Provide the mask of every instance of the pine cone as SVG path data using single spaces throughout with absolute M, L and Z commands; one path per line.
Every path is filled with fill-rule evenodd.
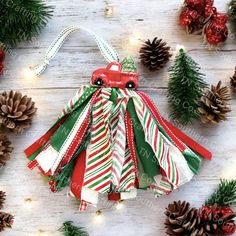
M 35 103 L 31 101 L 33 100 L 27 96 L 22 96 L 21 92 L 10 91 L 9 93 L 7 92 L 3 92 L 0 96 L 0 124 L 5 127 L 11 130 L 19 133 L 23 131 L 24 129 L 29 127 L 31 125 L 33 116 L 34 116 L 37 110 L 37 108 L 35 108 Z
M 172 56 L 169 51 L 170 51 L 170 47 L 166 46 L 166 43 L 161 40 L 163 39 L 159 39 L 156 37 L 152 40 L 154 41 L 150 41 L 149 39 L 146 41 L 145 42 L 140 49 L 140 55 L 141 63 L 151 71 L 156 71 L 162 68 L 168 62 L 170 57 Z
M 2 191 L 0 191 L 0 209 L 2 209 L 4 203 L 6 198 L 6 193 Z
M 227 120 L 227 114 L 231 111 L 229 107 L 228 101 L 231 100 L 229 89 L 227 86 L 221 86 L 221 82 L 220 80 L 216 86 L 211 85 L 211 89 L 206 92 L 204 96 L 202 96 L 201 100 L 201 104 L 199 108 L 198 109 L 199 112 L 201 117 L 201 121 L 204 123 L 219 123 L 219 122 Z
M 8 160 L 10 159 L 10 155 L 13 149 L 11 146 L 11 143 L 8 138 L 5 134 L 0 134 L 0 168 L 5 165 Z M 1 198 L 1 194 L 0 196 Z
M 190 208 L 190 204 L 187 202 L 175 201 L 166 208 L 166 212 L 165 213 L 167 217 L 165 223 L 167 230 L 166 229 L 166 234 L 171 235 L 180 235 L 182 236 L 187 235 L 185 236 L 191 235 L 192 230 L 195 229 L 196 225 L 199 223 L 200 219 L 198 209 L 194 208 Z
M 230 83 L 232 88 L 235 93 L 236 93 L 236 66 L 235 68 L 235 73 L 230 79 Z
M 1 232 L 6 228 L 11 228 L 11 225 L 12 227 L 14 217 L 10 214 L 4 212 L 0 212 L 0 232 Z

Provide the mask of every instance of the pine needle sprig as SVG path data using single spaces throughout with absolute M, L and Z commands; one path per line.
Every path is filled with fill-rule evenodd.
M 218 187 L 215 191 L 205 203 L 207 205 L 212 205 L 216 204 L 219 206 L 228 206 L 236 204 L 236 180 L 221 180 L 221 182 Z
M 0 21 L 1 25 L 0 30 L 0 42 L 7 47 L 14 47 L 21 42 L 25 41 L 29 41 L 33 39 L 33 37 L 37 36 L 46 25 L 48 21 L 51 17 L 53 12 L 52 7 L 48 6 L 40 0 L 0 0 Z
M 63 223 L 63 226 L 58 230 L 63 233 L 64 236 L 89 236 L 89 235 L 83 227 L 78 227 L 74 226 L 72 221 L 67 221 Z

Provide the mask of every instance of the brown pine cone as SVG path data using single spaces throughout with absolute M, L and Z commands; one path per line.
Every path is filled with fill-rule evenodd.
M 198 209 L 194 208 L 191 208 L 189 203 L 184 201 L 184 202 L 179 201 L 177 202 L 175 201 L 166 208 L 166 212 L 165 213 L 167 217 L 165 222 L 166 228 L 166 234 L 168 235 L 175 236 L 173 235 L 190 236 L 191 234 L 193 229 L 195 229 L 196 225 L 199 223 L 200 219 Z
M 221 86 L 221 81 L 219 81 L 217 85 L 218 86 L 211 86 L 211 90 L 210 88 L 201 99 L 201 104 L 198 110 L 200 114 L 202 123 L 219 123 L 219 122 L 227 120 L 227 115 L 231 110 L 228 103 L 231 99 L 229 89 L 227 86 Z
M 11 228 L 11 225 L 12 227 L 14 217 L 10 214 L 4 212 L 0 212 L 0 232 L 4 231 L 5 228 Z
M 2 209 L 4 203 L 6 198 L 6 193 L 2 191 L 0 191 L 0 209 Z
M 0 134 L 0 168 L 5 165 L 6 165 L 6 163 L 10 158 L 11 153 L 13 149 L 11 146 L 11 143 L 8 138 L 5 134 Z
M 26 128 L 30 127 L 33 117 L 35 114 L 37 110 L 37 108 L 35 108 L 35 104 L 30 97 L 26 96 L 27 95 L 23 96 L 20 92 L 11 91 L 9 92 L 3 92 L 0 96 L 0 125 L 4 126 L 10 130 L 20 133 L 21 132 Z
M 230 83 L 232 88 L 235 93 L 236 93 L 236 68 L 235 66 L 235 71 L 234 75 L 230 78 Z
M 162 68 L 169 60 L 172 55 L 170 53 L 170 47 L 168 46 L 166 46 L 166 42 L 163 42 L 163 40 L 156 37 L 151 41 L 148 38 L 148 40 L 144 42 L 144 43 L 140 49 L 139 54 L 140 52 L 140 57 L 141 63 L 151 71 L 156 71 Z

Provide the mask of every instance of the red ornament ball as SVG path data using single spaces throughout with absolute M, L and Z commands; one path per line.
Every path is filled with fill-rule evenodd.
M 181 12 L 179 19 L 180 21 L 180 25 L 184 27 L 190 33 L 191 33 L 195 30 L 199 28 L 202 24 L 201 19 L 202 21 L 202 17 L 198 12 L 187 7 L 184 7 Z
M 205 0 L 186 0 L 185 3 L 187 5 L 192 8 L 197 9 L 195 8 L 203 7 L 205 4 Z
M 208 43 L 214 45 L 216 45 L 225 41 L 227 41 L 226 40 L 228 36 L 228 29 L 226 25 L 219 24 L 215 23 L 212 23 L 208 25 L 205 30 L 205 37 Z

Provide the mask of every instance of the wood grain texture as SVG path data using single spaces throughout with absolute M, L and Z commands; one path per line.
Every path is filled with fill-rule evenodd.
M 85 213 L 79 213 L 75 200 L 67 197 L 67 190 L 54 194 L 50 192 L 47 185 L 36 171 L 31 172 L 26 168 L 27 162 L 22 151 L 48 129 L 57 117 L 67 100 L 73 96 L 79 86 L 87 84 L 93 70 L 106 65 L 95 44 L 87 34 L 79 33 L 74 34 L 65 44 L 44 74 L 39 78 L 30 81 L 21 77 L 21 70 L 31 64 L 37 64 L 42 58 L 46 49 L 58 33 L 65 27 L 71 24 L 82 25 L 94 30 L 112 44 L 123 57 L 131 53 L 138 63 L 138 46 L 130 46 L 129 39 L 135 32 L 139 32 L 142 39 L 158 36 L 166 40 L 175 54 L 176 44 L 183 44 L 192 56 L 202 67 L 202 72 L 206 74 L 206 80 L 210 83 L 216 83 L 221 79 L 225 85 L 229 85 L 229 77 L 234 72 L 236 47 L 235 40 L 230 39 L 218 50 L 208 50 L 201 40 L 201 36 L 195 35 L 188 35 L 176 24 L 179 8 L 182 1 L 176 0 L 167 1 L 155 0 L 114 0 L 108 1 L 115 5 L 115 16 L 111 18 L 104 18 L 104 11 L 106 1 L 100 0 L 49 0 L 48 3 L 54 6 L 54 17 L 40 36 L 31 43 L 26 43 L 11 52 L 5 63 L 8 70 L 0 81 L 1 90 L 17 89 L 31 96 L 38 106 L 39 110 L 31 128 L 21 135 L 9 134 L 15 148 L 12 159 L 5 168 L 0 170 L 0 188 L 6 190 L 8 196 L 4 210 L 10 212 L 15 215 L 15 222 L 12 230 L 8 230 L 0 235 L 6 236 L 61 235 L 57 230 L 65 220 L 72 220 L 78 225 L 86 227 L 91 236 L 157 236 L 164 236 L 164 208 L 173 200 L 184 199 L 189 201 L 196 206 L 200 206 L 217 185 L 222 177 L 236 178 L 236 148 L 235 144 L 236 132 L 236 104 L 234 95 L 232 102 L 232 111 L 227 122 L 214 126 L 205 126 L 199 123 L 181 128 L 187 133 L 212 150 L 214 158 L 211 162 L 204 161 L 200 174 L 191 182 L 182 187 L 169 196 L 155 200 L 152 193 L 140 191 L 137 199 L 126 201 L 124 210 L 118 211 L 114 209 L 106 211 L 102 223 L 98 224 L 94 219 L 95 208 Z M 157 73 L 149 73 L 138 64 L 141 77 L 141 89 L 151 96 L 162 113 L 167 117 L 169 113 L 166 95 L 166 88 L 168 81 L 167 67 Z M 223 12 L 227 7 L 228 0 L 216 0 L 215 5 Z M 33 198 L 32 208 L 26 206 L 24 199 Z M 101 205 L 107 205 L 106 201 L 102 199 Z

